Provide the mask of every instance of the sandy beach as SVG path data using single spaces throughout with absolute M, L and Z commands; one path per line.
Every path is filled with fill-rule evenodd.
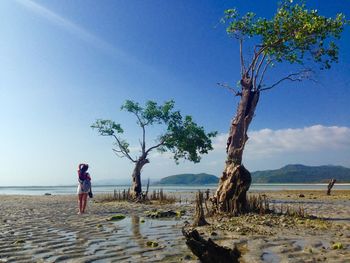
M 180 230 L 187 220 L 191 223 L 194 206 L 190 203 L 159 205 L 151 205 L 120 202 L 101 203 L 90 200 L 87 213 L 83 215 L 77 215 L 77 205 L 76 196 L 22 196 L 2 195 L 0 199 L 0 262 L 181 262 L 199 262 L 186 246 Z M 268 215 L 246 215 L 235 218 L 223 217 L 207 219 L 212 225 L 198 228 L 203 236 L 212 238 L 218 244 L 232 247 L 236 243 L 243 253 L 241 262 L 350 262 L 350 191 L 334 191 L 331 196 L 326 196 L 323 191 L 297 191 L 264 192 L 275 206 L 286 205 L 296 208 L 302 206 L 308 214 L 317 216 L 317 219 L 303 219 L 286 216 Z M 186 215 L 180 218 L 152 219 L 145 216 L 145 212 L 153 209 L 172 210 L 186 209 Z M 114 214 L 124 214 L 126 218 L 119 221 L 106 221 Z M 157 246 L 149 245 L 156 241 Z M 188 198 L 194 194 L 188 193 Z
M 138 204 L 122 203 L 95 203 L 90 200 L 87 213 L 82 215 L 77 215 L 77 205 L 76 196 L 0 196 L 1 221 L 0 230 L 0 262 L 151 262 L 178 261 L 177 259 L 183 257 L 183 252 L 186 248 L 180 231 L 184 219 L 161 220 L 145 218 L 144 211 L 155 209 L 155 206 Z M 114 222 L 106 220 L 116 214 L 123 214 L 127 218 Z M 159 245 L 155 247 L 147 247 L 147 241 L 156 241 Z M 171 207 L 167 206 L 161 207 L 166 210 Z M 141 223 L 143 217 L 145 222 Z M 174 204 L 172 208 L 177 208 Z
M 327 196 L 324 191 L 308 191 L 294 190 L 292 191 L 272 191 L 259 193 L 267 196 L 271 201 L 270 206 L 274 206 L 278 212 L 282 204 L 284 212 L 288 206 L 290 210 L 295 209 L 297 212 L 301 207 L 312 219 L 290 216 L 249 214 L 234 218 L 225 217 L 212 219 L 209 226 L 199 228 L 204 236 L 209 237 L 219 244 L 232 248 L 232 243 L 236 244 L 243 254 L 240 262 L 296 262 L 350 262 L 350 191 L 334 191 L 331 196 Z

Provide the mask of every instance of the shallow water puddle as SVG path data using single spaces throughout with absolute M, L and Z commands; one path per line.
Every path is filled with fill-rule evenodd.
M 296 246 L 302 248 L 300 249 L 304 249 L 306 245 L 306 241 L 302 239 L 297 239 L 299 240 L 295 240 L 293 244 Z
M 136 260 L 142 258 L 149 258 L 151 257 L 160 260 L 162 259 L 156 251 L 162 250 L 162 257 L 174 254 L 173 248 L 176 247 L 176 251 L 179 251 L 178 246 L 186 246 L 181 232 L 181 227 L 183 223 L 182 219 L 159 219 L 141 218 L 134 215 L 121 220 L 113 222 L 114 228 L 109 226 L 104 227 L 104 232 L 107 232 L 113 229 L 115 230 L 108 233 L 110 233 L 108 240 L 95 239 L 90 239 L 84 254 L 87 256 L 102 256 L 108 251 L 116 253 L 120 255 L 128 255 Z M 147 244 L 147 242 L 154 242 L 153 245 Z
M 157 241 L 162 246 L 162 242 L 175 239 L 177 237 L 183 236 L 176 226 L 182 225 L 182 220 L 174 219 L 155 219 L 145 218 L 143 223 L 140 221 L 140 217 L 136 216 L 132 216 L 124 219 L 125 220 L 118 221 L 114 223 L 119 230 L 117 236 L 120 232 L 120 234 L 126 234 L 127 237 L 138 241 L 137 244 L 141 248 L 145 246 L 139 243 L 146 243 L 146 241 Z M 141 240 L 146 240 L 143 242 L 138 242 Z
M 277 263 L 281 262 L 280 258 L 277 254 L 270 250 L 266 249 L 267 250 L 264 250 L 262 255 L 261 257 L 263 262 L 270 263 Z

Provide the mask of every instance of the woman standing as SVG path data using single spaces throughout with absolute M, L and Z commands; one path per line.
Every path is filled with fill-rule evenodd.
M 81 214 L 85 212 L 87 202 L 87 198 L 88 194 L 91 190 L 91 178 L 88 172 L 87 173 L 88 168 L 88 164 L 81 163 L 78 167 L 78 182 L 79 182 L 77 191 L 78 197 L 79 210 L 78 214 Z

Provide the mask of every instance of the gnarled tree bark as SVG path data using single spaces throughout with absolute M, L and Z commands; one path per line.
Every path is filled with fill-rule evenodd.
M 242 92 L 238 95 L 241 95 L 235 118 L 232 120 L 228 137 L 226 150 L 227 154 L 227 158 L 224 170 L 219 182 L 219 185 L 214 197 L 214 201 L 220 211 L 228 212 L 230 209 L 236 214 L 242 213 L 246 211 L 246 204 L 247 202 L 246 195 L 251 183 L 251 176 L 248 170 L 242 165 L 242 157 L 245 144 L 248 139 L 247 132 L 255 112 L 256 106 L 259 99 L 260 91 L 253 89 L 252 81 L 246 74 L 241 81 Z M 233 204 L 231 208 L 229 204 Z
M 148 156 L 142 155 L 137 161 L 135 165 L 135 167 L 132 174 L 132 179 L 131 194 L 133 198 L 138 198 L 140 197 L 142 192 L 141 177 L 141 172 L 142 168 L 145 164 L 149 163 L 149 161 L 146 157 Z

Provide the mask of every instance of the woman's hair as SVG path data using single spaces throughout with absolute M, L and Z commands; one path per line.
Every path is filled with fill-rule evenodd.
M 85 175 L 86 171 L 87 171 L 89 166 L 87 165 L 89 164 L 79 164 L 79 168 L 78 173 L 79 177 L 81 177 Z
M 89 164 L 83 164 L 81 168 L 81 172 L 84 173 L 87 171 L 89 166 L 87 165 Z

